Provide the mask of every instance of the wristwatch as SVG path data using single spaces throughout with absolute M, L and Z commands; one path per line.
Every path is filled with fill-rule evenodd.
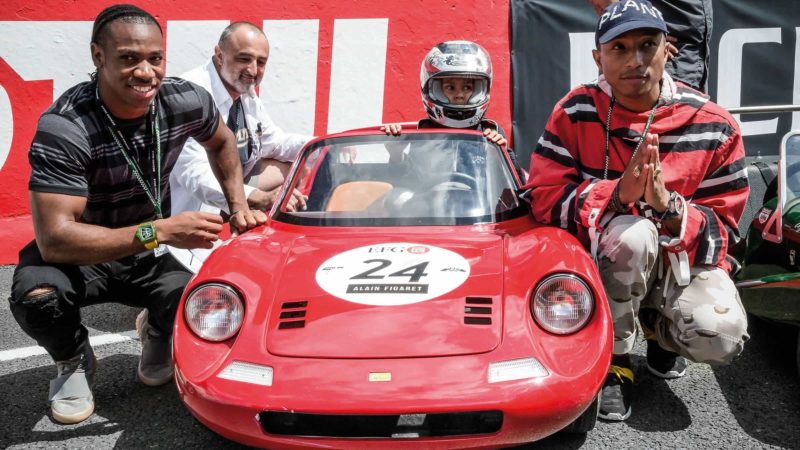
M 151 250 L 155 248 L 159 245 L 157 241 L 156 230 L 153 222 L 146 222 L 138 225 L 136 233 L 136 237 L 144 246 L 147 250 Z
M 685 201 L 683 197 L 675 191 L 671 191 L 667 206 L 663 213 L 658 214 L 655 210 L 650 218 L 655 224 L 657 228 L 661 229 L 663 220 L 682 218 L 685 207 Z
M 685 201 L 683 197 L 675 191 L 671 191 L 667 206 L 663 213 L 660 214 L 660 216 L 656 215 L 653 220 L 659 228 L 662 221 L 677 218 L 681 218 L 683 214 Z
M 679 194 L 675 191 L 671 191 L 666 211 L 662 215 L 661 220 L 664 220 L 682 217 L 684 210 L 684 198 Z

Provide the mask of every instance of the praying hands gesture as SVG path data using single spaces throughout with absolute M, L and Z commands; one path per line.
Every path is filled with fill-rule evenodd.
M 619 200 L 624 206 L 642 199 L 658 213 L 662 213 L 667 209 L 670 195 L 664 184 L 662 176 L 658 148 L 659 144 L 658 135 L 649 133 L 644 136 L 645 141 L 640 149 L 629 162 L 619 182 Z

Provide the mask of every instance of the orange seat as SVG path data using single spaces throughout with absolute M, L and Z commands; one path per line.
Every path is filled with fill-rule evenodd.
M 377 181 L 355 181 L 341 184 L 335 188 L 326 207 L 326 211 L 332 212 L 343 211 L 363 211 L 388 192 L 393 186 L 389 183 Z

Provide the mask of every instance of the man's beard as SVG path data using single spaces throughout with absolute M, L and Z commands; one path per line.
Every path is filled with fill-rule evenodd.
M 246 83 L 241 80 L 238 73 L 233 73 L 222 68 L 221 73 L 222 78 L 231 86 L 232 86 L 234 90 L 240 94 L 251 94 L 255 93 L 255 87 L 257 83 L 256 81 L 250 83 Z

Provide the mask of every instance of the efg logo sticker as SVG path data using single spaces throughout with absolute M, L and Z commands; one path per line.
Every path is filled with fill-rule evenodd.
M 453 290 L 465 282 L 471 272 L 468 261 L 457 253 L 438 247 L 412 243 L 387 243 L 357 248 L 334 256 L 319 266 L 316 272 L 316 281 L 325 291 L 339 298 L 356 303 L 381 306 L 402 305 L 430 300 Z

